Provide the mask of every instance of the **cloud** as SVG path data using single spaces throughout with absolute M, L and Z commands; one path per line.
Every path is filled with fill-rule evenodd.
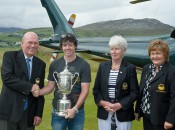
M 175 1 L 173 0 L 154 0 L 133 5 L 129 3 L 129 0 L 89 0 L 85 1 L 81 0 L 55 0 L 57 4 L 60 8 L 67 19 L 68 19 L 72 13 L 75 13 L 77 16 L 74 27 L 82 26 L 88 24 L 96 22 L 129 18 L 141 19 L 142 18 L 153 18 L 157 19 L 162 22 L 170 25 L 175 27 L 175 13 L 174 9 Z M 0 27 L 13 27 L 28 28 L 47 27 L 51 27 L 51 24 L 48 15 L 46 11 L 42 6 L 40 0 L 27 0 L 29 1 L 21 0 L 5 0 L 0 2 Z

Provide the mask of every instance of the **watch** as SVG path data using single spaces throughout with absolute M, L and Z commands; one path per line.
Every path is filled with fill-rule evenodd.
M 79 110 L 74 106 L 73 108 L 75 111 L 75 113 L 78 113 Z

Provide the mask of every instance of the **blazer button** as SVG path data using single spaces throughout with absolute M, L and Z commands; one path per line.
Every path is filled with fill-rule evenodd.
M 24 102 L 27 100 L 23 99 L 23 103 Z

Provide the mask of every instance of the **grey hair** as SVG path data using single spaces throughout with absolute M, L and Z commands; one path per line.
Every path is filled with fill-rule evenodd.
M 115 35 L 111 37 L 109 41 L 109 47 L 115 46 L 119 46 L 118 45 L 122 47 L 126 52 L 128 45 L 128 44 L 126 40 L 126 39 L 119 35 Z
M 24 41 L 26 37 L 31 36 L 32 37 L 36 37 L 38 40 L 38 35 L 34 32 L 26 32 L 23 36 L 22 41 Z

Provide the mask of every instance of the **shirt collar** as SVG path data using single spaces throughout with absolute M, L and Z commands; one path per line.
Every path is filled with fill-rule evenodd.
M 25 59 L 29 58 L 30 59 L 31 59 L 31 62 L 33 60 L 33 56 L 31 57 L 30 58 L 28 57 L 24 54 Z
M 150 64 L 149 69 L 150 67 L 150 71 L 152 75 L 155 75 L 156 71 L 155 73 L 155 65 L 154 64 Z M 162 66 L 163 68 L 164 63 L 158 67 L 158 71 L 157 74 L 160 70 L 161 72 Z

